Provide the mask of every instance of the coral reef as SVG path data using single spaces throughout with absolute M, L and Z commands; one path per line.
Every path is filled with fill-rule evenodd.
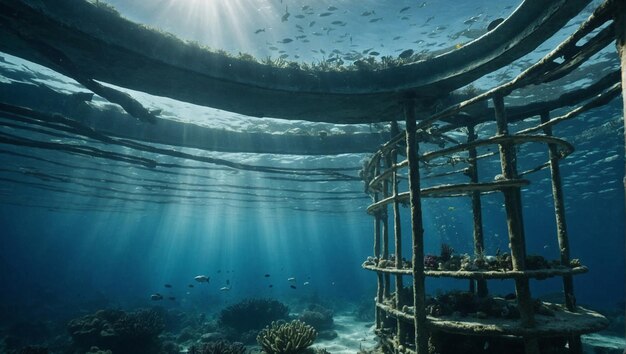
M 453 291 L 447 293 L 438 295 L 433 298 L 427 298 L 426 303 L 426 311 L 428 315 L 436 317 L 447 316 L 454 316 L 461 317 L 472 316 L 478 318 L 498 318 L 515 319 L 520 317 L 514 297 L 506 296 L 505 298 L 495 297 L 480 297 L 470 292 L 458 291 Z M 533 307 L 536 314 L 547 316 L 555 316 L 554 311 L 558 309 L 554 304 L 545 303 L 538 299 L 533 300 Z M 407 306 L 403 310 L 410 313 L 414 310 Z
M 220 340 L 195 346 L 191 346 L 188 350 L 188 354 L 242 354 L 246 352 L 246 348 L 242 343 L 236 342 L 231 342 L 224 340 Z
M 118 310 L 101 310 L 94 314 L 71 320 L 67 327 L 76 349 L 80 352 L 84 352 L 95 346 L 104 350 L 110 350 L 115 353 L 152 353 L 160 351 L 160 344 L 159 335 L 164 327 L 163 317 L 155 310 L 141 310 L 133 312 L 126 312 Z
M 320 305 L 316 304 L 312 304 L 299 315 L 298 319 L 303 322 L 309 325 L 314 327 L 317 331 L 328 329 L 334 326 L 333 315 L 333 311 Z
M 219 315 L 218 322 L 221 326 L 227 326 L 234 330 L 238 333 L 242 333 L 253 330 L 259 330 L 274 321 L 287 318 L 289 313 L 288 307 L 279 301 L 268 299 L 247 299 L 230 306 L 222 310 Z
M 514 301 L 499 298 L 485 297 L 479 297 L 470 292 L 457 291 L 453 291 L 427 299 L 426 313 L 436 317 L 454 315 L 464 317 L 471 314 L 478 318 L 494 317 L 507 318 L 519 318 L 519 313 Z
M 287 323 L 272 322 L 272 324 L 261 331 L 257 337 L 257 341 L 266 354 L 294 354 L 303 352 L 308 347 L 312 345 L 317 336 L 316 330 L 312 327 L 298 320 Z
M 482 251 L 473 257 L 467 254 L 459 255 L 452 253 L 455 251 L 449 246 L 443 243 L 440 256 L 429 254 L 425 255 L 424 260 L 424 266 L 426 270 L 455 271 L 479 271 L 507 271 L 513 269 L 511 256 L 507 253 L 502 253 L 498 250 L 495 255 L 485 255 Z M 537 255 L 530 255 L 526 257 L 526 270 L 532 270 L 558 268 L 562 266 L 558 260 L 546 260 L 543 256 Z M 570 262 L 569 267 L 576 267 L 581 266 L 579 259 L 575 259 Z M 384 266 L 389 266 L 385 263 Z

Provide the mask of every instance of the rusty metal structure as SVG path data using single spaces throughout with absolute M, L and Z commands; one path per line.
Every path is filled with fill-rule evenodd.
M 467 337 L 487 353 L 488 341 L 504 340 L 504 348 L 515 348 L 523 343 L 524 353 L 535 354 L 556 348 L 572 353 L 582 353 L 580 335 L 604 329 L 608 322 L 603 316 L 576 305 L 572 278 L 587 271 L 586 267 L 571 259 L 566 222 L 559 160 L 566 158 L 574 149 L 570 143 L 552 135 L 552 127 L 590 109 L 604 105 L 622 93 L 619 72 L 608 73 L 587 88 L 565 94 L 557 101 L 534 102 L 523 106 L 507 107 L 503 100 L 514 91 L 530 85 L 540 85 L 569 74 L 594 53 L 616 39 L 622 62 L 622 83 L 624 79 L 624 3 L 607 1 L 565 41 L 534 65 L 509 82 L 427 117 L 416 117 L 413 96 L 407 95 L 404 100 L 406 129 L 382 146 L 371 158 L 364 171 L 366 189 L 374 201 L 367 210 L 374 218 L 374 254 L 362 266 L 377 274 L 378 289 L 375 300 L 376 312 L 376 330 L 387 353 L 453 353 Z M 424 233 L 422 199 L 438 197 L 455 198 L 470 198 L 473 218 L 473 256 L 465 256 L 468 261 L 457 270 L 425 266 L 424 242 L 429 235 Z M 433 311 L 424 287 L 426 280 L 432 277 L 445 277 L 469 280 L 468 293 L 479 299 L 488 297 L 488 281 L 492 279 L 511 279 L 515 285 L 515 305 L 519 312 L 519 318 L 511 319 L 493 318 L 484 314 L 475 316 L 442 315 Z M 523 187 L 533 188 L 524 177 L 543 169 L 550 171 L 556 230 L 559 252 L 555 265 L 538 269 L 529 269 L 526 238 L 540 236 L 525 234 L 522 207 Z M 501 193 L 503 197 L 512 267 L 508 269 L 490 269 L 476 266 L 474 262 L 484 257 L 485 244 L 483 230 L 481 198 L 490 193 Z M 555 311 L 547 316 L 536 312 L 537 304 L 531 296 L 530 279 L 546 279 L 560 276 L 563 286 L 563 303 L 550 305 Z M 462 128 L 466 135 L 466 142 L 430 151 L 420 151 L 420 147 L 433 133 L 433 123 L 439 132 Z M 526 144 L 539 144 L 545 146 L 548 162 L 521 172 L 517 166 L 524 156 L 516 156 L 517 147 Z M 452 174 L 467 177 L 467 183 L 435 184 L 424 187 L 421 179 L 425 169 L 433 179 Z M 501 173 L 494 176 L 478 176 L 479 166 L 499 160 Z M 495 122 L 495 130 L 490 137 L 479 138 L 475 131 L 476 124 L 487 122 Z M 539 115 L 540 119 L 534 126 L 513 132 L 509 123 L 527 119 Z M 400 205 L 410 206 L 410 229 L 403 232 Z M 410 260 L 403 259 L 402 237 L 410 237 L 412 247 Z M 576 106 L 563 115 L 552 116 L 551 112 L 564 106 Z M 491 101 L 491 108 L 481 107 L 479 115 L 466 109 Z M 436 167 L 449 166 L 453 163 L 456 170 L 437 174 Z M 561 342 L 552 348 L 549 339 L 559 338 Z M 455 341 L 455 349 L 445 342 L 451 340 Z M 494 147 L 497 152 L 488 152 L 486 147 Z M 583 45 L 578 44 L 583 37 L 588 37 Z M 412 277 L 412 283 L 406 284 L 406 277 Z M 406 159 L 398 161 L 399 154 L 405 155 Z M 395 277 L 393 288 L 389 276 Z M 393 230 L 388 227 L 391 219 Z

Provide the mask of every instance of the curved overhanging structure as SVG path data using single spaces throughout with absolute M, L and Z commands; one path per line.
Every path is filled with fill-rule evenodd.
M 331 71 L 323 72 L 274 67 L 211 52 L 173 37 L 133 23 L 110 11 L 86 2 L 56 1 L 51 5 L 36 1 L 1 0 L 0 5 L 0 50 L 43 65 L 73 78 L 88 88 L 113 102 L 126 100 L 125 96 L 112 93 L 94 80 L 148 93 L 252 116 L 340 123 L 364 123 L 396 119 L 401 110 L 400 102 L 408 92 L 418 98 L 417 113 L 431 114 L 437 102 L 454 90 L 527 54 L 555 33 L 587 4 L 589 0 L 566 0 L 556 1 L 526 0 L 498 27 L 480 38 L 460 48 L 427 60 L 379 70 Z M 123 107 L 136 117 L 150 119 L 150 113 L 133 103 L 128 103 Z

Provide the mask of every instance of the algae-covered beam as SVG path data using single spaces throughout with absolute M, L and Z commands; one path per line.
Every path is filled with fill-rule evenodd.
M 62 0 L 51 2 L 31 0 L 0 0 L 0 50 L 48 67 L 54 67 L 54 63 L 29 43 L 33 39 L 65 55 L 85 77 L 101 82 L 178 100 L 258 117 L 271 117 L 296 120 L 360 123 L 380 121 L 390 114 L 401 114 L 402 108 L 398 101 L 403 90 L 411 90 L 420 95 L 415 109 L 425 115 L 433 111 L 436 100 L 484 75 L 505 66 L 533 50 L 556 32 L 588 4 L 590 0 L 555 0 L 548 3 L 538 0 L 526 0 L 499 26 L 479 39 L 428 60 L 376 70 L 315 71 L 302 69 L 296 65 L 277 67 L 216 53 L 129 21 L 114 12 L 86 1 Z
M 67 94 L 55 91 L 45 86 L 14 82 L 10 84 L 0 82 L 0 101 L 13 105 L 26 107 L 38 111 L 56 112 L 79 122 L 96 131 L 109 136 L 152 143 L 194 148 L 211 151 L 305 155 L 331 155 L 349 153 L 370 153 L 389 138 L 389 133 L 323 134 L 276 134 L 261 132 L 240 132 L 203 126 L 198 123 L 189 123 L 156 117 L 156 124 L 141 124 L 124 112 L 111 106 L 99 107 L 90 103 L 93 95 L 86 92 Z M 184 120 L 192 117 L 178 117 Z
M 386 205 L 383 210 L 380 211 L 382 219 L 382 254 L 381 258 L 387 260 L 389 259 L 389 223 L 388 208 Z M 390 289 L 391 285 L 390 274 L 384 274 L 384 293 L 383 295 L 385 299 L 389 298 L 391 293 Z M 389 181 L 384 179 L 383 184 L 383 199 L 390 197 L 389 190 Z M 384 166 L 386 170 L 390 168 L 392 164 L 389 154 L 385 154 L 383 157 Z
M 416 136 L 416 115 L 413 97 L 409 96 L 404 102 L 405 117 L 406 125 L 406 145 L 407 157 L 409 165 L 409 182 L 411 221 L 412 243 L 413 299 L 415 312 L 414 317 L 414 324 L 416 347 L 416 354 L 428 354 L 428 346 L 429 332 L 426 319 L 425 302 L 424 246 L 424 234 L 422 214 L 421 196 L 420 193 L 421 187 L 419 165 L 419 145 Z
M 471 192 L 471 199 L 473 222 L 473 233 L 474 253 L 476 257 L 480 254 L 484 254 L 484 241 L 483 230 L 482 207 L 480 191 L 476 190 L 476 191 Z M 468 168 L 467 173 L 472 183 L 478 183 L 478 166 L 477 151 L 475 147 L 470 147 L 468 150 Z M 488 292 L 486 281 L 484 280 L 476 280 L 478 297 L 486 297 Z M 468 134 L 467 142 L 470 143 L 476 140 L 477 136 L 474 125 L 471 124 L 467 126 Z M 473 287 L 475 281 L 470 279 L 470 287 Z
M 503 191 L 505 208 L 507 217 L 507 224 L 512 263 L 514 271 L 522 271 L 526 269 L 525 264 L 525 258 L 526 254 L 521 202 L 521 193 L 519 187 L 513 187 Z M 528 278 L 515 279 L 515 286 L 518 309 L 520 313 L 522 327 L 533 327 L 535 324 L 533 308 Z M 501 161 L 502 173 L 503 179 L 513 179 L 517 178 L 517 172 L 515 150 L 514 146 L 510 143 L 502 143 L 499 147 Z M 509 135 L 503 96 L 497 94 L 493 100 L 496 119 L 497 131 L 497 135 L 504 136 Z M 539 354 L 538 342 L 537 337 L 524 337 L 525 354 Z
M 557 146 L 553 144 L 549 144 L 549 162 L 551 174 L 551 184 L 554 203 L 555 217 L 561 265 L 566 266 L 570 265 L 569 241 L 566 223 L 564 200 L 559 162 L 560 157 Z M 572 275 L 563 275 L 563 284 L 564 300 L 566 307 L 569 311 L 575 311 L 576 307 L 573 285 L 573 279 Z M 580 336 L 570 336 L 569 341 L 570 354 L 582 354 L 582 345 Z M 544 123 L 550 121 L 550 115 L 548 111 L 541 114 L 541 122 Z M 551 126 L 545 126 L 544 133 L 549 136 L 553 135 Z
M 394 168 L 392 176 L 392 191 L 394 200 L 393 203 L 394 225 L 394 234 L 395 266 L 396 269 L 403 269 L 402 250 L 402 233 L 400 209 L 400 204 L 398 198 L 398 190 L 399 184 L 398 169 Z M 396 308 L 401 308 L 406 302 L 404 295 L 403 275 L 399 274 L 396 274 L 395 279 L 395 292 Z M 406 334 L 405 331 L 405 324 L 399 319 L 396 320 L 397 337 L 397 341 L 400 345 L 404 344 Z M 397 150 L 395 149 L 391 151 L 393 165 L 397 164 Z

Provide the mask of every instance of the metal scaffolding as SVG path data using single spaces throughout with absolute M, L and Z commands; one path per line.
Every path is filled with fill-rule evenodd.
M 550 82 L 568 74 L 609 43 L 606 38 L 616 38 L 622 64 L 622 82 L 624 78 L 625 57 L 624 42 L 625 33 L 623 2 L 605 1 L 581 27 L 553 51 L 511 81 L 423 119 L 416 117 L 413 95 L 408 92 L 403 102 L 406 131 L 398 134 L 374 153 L 364 171 L 366 190 L 374 198 L 367 210 L 375 219 L 375 254 L 364 262 L 363 268 L 376 272 L 378 285 L 376 300 L 376 330 L 386 352 L 423 354 L 434 352 L 442 354 L 455 352 L 445 338 L 459 338 L 488 346 L 487 340 L 511 344 L 523 344 L 525 354 L 537 354 L 548 348 L 581 354 L 582 350 L 580 335 L 601 330 L 608 325 L 607 319 L 595 312 L 576 305 L 572 276 L 585 273 L 589 270 L 577 260 L 571 258 L 559 161 L 572 153 L 574 148 L 570 143 L 553 135 L 552 126 L 588 110 L 608 103 L 622 92 L 618 74 L 611 73 L 590 86 L 562 96 L 560 102 L 548 101 L 531 103 L 523 107 L 506 107 L 505 98 L 518 88 Z M 422 199 L 434 197 L 470 197 L 473 222 L 473 256 L 466 255 L 457 270 L 429 264 L 424 251 L 424 231 L 422 217 Z M 468 295 L 487 302 L 489 279 L 510 279 L 514 281 L 515 297 L 498 300 L 500 304 L 512 303 L 518 316 L 490 316 L 483 313 L 465 317 L 438 313 L 426 293 L 425 282 L 429 277 L 444 277 L 470 280 Z M 549 167 L 559 254 L 557 259 L 538 267 L 529 265 L 535 259 L 527 253 L 527 238 L 537 236 L 525 234 L 523 215 L 523 187 L 532 188 L 525 176 Z M 484 195 L 498 193 L 503 195 L 509 245 L 508 267 L 502 262 L 492 266 L 485 265 L 485 251 L 481 201 Z M 455 154 L 465 156 L 466 168 L 440 174 L 446 176 L 455 173 L 469 178 L 469 183 L 437 184 L 423 188 L 419 175 L 435 161 L 445 160 Z M 431 137 L 433 123 L 445 125 L 439 132 L 462 128 L 466 133 L 466 142 L 420 154 L 419 146 Z M 560 304 L 542 302 L 532 298 L 530 280 L 543 280 L 553 277 L 562 277 L 564 298 Z M 525 157 L 517 153 L 520 145 L 542 144 L 547 147 L 547 162 L 528 171 L 518 171 L 518 162 Z M 404 261 L 402 255 L 401 214 L 398 209 L 401 204 L 410 206 L 411 244 L 411 261 Z M 510 129 L 509 111 L 513 111 L 514 120 L 519 121 L 539 115 L 541 119 L 535 126 L 512 133 Z M 501 173 L 495 176 L 478 176 L 479 165 L 496 158 L 500 161 Z M 467 109 L 473 105 L 492 99 L 492 113 L 487 117 L 470 115 Z M 389 204 L 393 206 L 395 253 L 389 253 L 387 229 Z M 480 137 L 476 134 L 475 125 L 491 120 L 497 128 L 492 137 Z M 577 105 L 567 113 L 551 119 L 551 112 L 562 107 Z M 405 190 L 401 192 L 398 187 L 400 176 L 409 180 Z M 406 160 L 397 161 L 398 150 L 406 147 Z M 414 282 L 407 288 L 403 279 L 410 275 Z M 496 148 L 498 152 L 478 153 L 490 146 Z M 395 276 L 395 289 L 390 289 L 389 275 Z M 593 87 L 602 89 L 591 96 L 585 94 Z M 577 45 L 580 40 L 588 36 L 585 44 Z M 600 28 L 613 19 L 613 25 Z M 450 164 L 459 162 L 449 158 Z M 549 313 L 541 309 L 551 308 Z

